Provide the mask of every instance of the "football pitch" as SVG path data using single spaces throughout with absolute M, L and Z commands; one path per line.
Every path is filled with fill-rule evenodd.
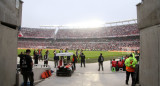
M 86 63 L 94 63 L 98 61 L 98 58 L 101 52 L 103 56 L 105 61 L 115 58 L 117 58 L 127 55 L 131 54 L 128 52 L 124 52 L 110 51 L 83 51 L 84 54 L 86 58 Z M 54 56 L 53 52 L 54 50 L 52 49 L 48 49 L 49 53 L 49 60 L 52 61 Z M 18 49 L 18 56 L 21 52 L 25 52 L 27 50 L 25 49 Z M 42 52 L 42 56 L 44 56 L 47 49 L 43 49 Z M 73 52 L 74 55 L 76 52 L 77 51 L 72 50 L 68 50 L 68 52 Z M 33 53 L 34 49 L 31 49 L 31 54 L 29 55 L 33 56 Z M 57 53 L 59 53 L 59 50 L 56 50 Z M 78 62 L 80 62 L 80 59 L 78 59 Z M 72 60 L 72 55 L 71 58 Z M 80 51 L 79 52 L 80 54 Z

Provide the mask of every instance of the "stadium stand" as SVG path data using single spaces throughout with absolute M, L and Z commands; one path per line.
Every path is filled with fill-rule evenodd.
M 137 24 L 131 24 L 127 25 L 116 26 L 108 27 L 97 28 L 89 29 L 85 28 L 87 29 L 60 29 L 58 32 L 56 37 L 59 38 L 94 38 L 109 37 L 113 37 L 126 36 L 135 35 L 139 35 L 139 30 L 137 28 Z
M 139 31 L 137 27 L 137 24 L 129 24 L 125 25 L 113 26 L 108 27 L 92 28 L 74 29 L 59 29 L 56 35 L 55 33 L 55 29 L 42 29 L 26 28 L 22 28 L 21 33 L 24 36 L 19 37 L 18 46 L 20 48 L 36 48 L 40 46 L 44 48 L 51 48 L 58 49 L 62 48 L 77 49 L 96 50 L 125 50 L 126 48 L 139 49 L 140 44 L 139 39 Z
M 24 27 L 21 29 L 21 33 L 23 36 L 21 37 L 28 38 L 54 38 L 55 36 L 55 30 L 53 29 L 46 29 L 32 28 L 28 28 Z

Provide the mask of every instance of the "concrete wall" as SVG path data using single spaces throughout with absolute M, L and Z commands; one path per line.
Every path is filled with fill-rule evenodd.
M 0 64 L 0 75 L 1 73 L 0 82 L 1 86 L 12 86 L 14 85 L 16 80 L 15 81 L 16 73 L 16 67 L 17 59 L 16 61 L 17 51 L 17 30 L 11 29 L 2 25 L 0 25 L 0 59 L 1 57 Z
M 19 7 L 20 8 L 16 8 L 16 1 L 19 1 L 17 0 L 0 0 L 0 21 L 6 22 L 14 25 L 18 25 L 22 24 L 18 21 L 21 20 L 21 3 L 22 3 L 20 0 L 19 4 L 20 2 Z
M 41 74 L 47 70 L 51 70 L 51 68 L 49 67 L 45 67 L 47 68 L 35 68 L 33 69 L 34 75 L 34 82 L 36 82 L 43 79 L 41 79 Z M 19 79 L 17 83 L 17 86 L 21 86 L 21 85 L 23 82 L 23 77 L 20 73 L 18 76 Z
M 138 17 L 137 15 L 138 19 L 137 17 L 138 22 L 137 20 L 138 24 L 138 28 L 142 29 L 148 27 L 160 24 L 160 0 L 144 0 L 144 2 L 140 4 L 137 5 L 137 11 Z
M 160 63 L 159 65 L 160 59 L 160 46 L 159 48 L 160 44 L 160 25 L 158 26 L 154 26 L 146 28 L 140 31 L 140 40 L 141 46 L 140 44 L 141 48 L 140 46 L 141 51 L 140 54 L 141 52 L 140 61 L 140 84 L 143 86 L 160 86 L 159 78 L 160 74 L 159 70 L 160 68 Z
M 160 0 L 144 0 L 144 2 L 140 4 L 137 5 L 138 23 L 138 27 L 140 30 L 140 56 L 140 71 L 139 69 L 140 75 L 140 85 L 143 86 L 160 86 L 160 52 Z
M 17 60 L 17 38 L 18 26 L 19 26 L 22 24 L 20 23 L 22 10 L 21 7 L 22 5 L 21 1 L 19 4 L 20 6 L 17 10 L 16 5 L 16 0 L 0 0 L 0 60 L 0 75 L 1 73 L 0 80 L 0 86 L 14 86 L 16 82 L 16 76 Z M 16 28 L 10 28 L 10 26 L 7 26 L 1 23 L 5 22 L 8 25 L 14 26 Z

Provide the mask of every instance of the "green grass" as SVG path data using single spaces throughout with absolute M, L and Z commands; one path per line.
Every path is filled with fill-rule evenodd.
M 101 52 L 103 56 L 105 61 L 115 58 L 121 57 L 130 54 L 126 52 L 121 53 L 123 52 L 116 52 L 102 51 L 83 51 L 83 52 L 86 57 L 86 63 L 93 63 L 98 61 L 98 58 Z M 49 60 L 53 60 L 54 54 L 53 56 L 53 51 L 55 50 L 49 50 L 49 54 L 50 52 L 49 56 Z M 18 49 L 18 56 L 21 52 L 25 52 L 26 49 Z M 45 53 L 45 51 L 48 49 L 43 49 L 42 54 L 43 57 Z M 34 49 L 31 49 L 31 56 L 33 56 L 33 53 Z M 69 52 L 73 52 L 75 55 L 75 51 L 73 50 L 69 50 Z M 59 51 L 60 50 L 56 50 L 57 54 Z M 80 61 L 81 60 L 77 61 L 80 62 Z M 72 55 L 71 58 L 72 60 Z

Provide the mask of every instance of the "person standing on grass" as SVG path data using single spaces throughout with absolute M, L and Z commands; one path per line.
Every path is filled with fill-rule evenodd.
M 81 58 L 81 56 L 83 52 L 83 50 L 81 49 L 79 58 L 80 56 Z
M 35 57 L 36 52 L 35 48 L 33 52 L 33 57 Z
M 81 57 L 81 68 L 82 66 L 82 62 L 85 68 L 85 56 L 82 52 Z
M 46 54 L 44 56 L 44 68 L 46 66 L 47 68 L 48 64 L 48 56 L 46 51 Z
M 56 50 L 54 50 L 54 59 L 55 69 L 56 67 L 57 65 L 58 67 L 59 56 L 56 56 Z
M 24 55 L 22 51 L 21 54 L 17 55 L 20 57 L 20 60 Z
M 48 50 L 45 52 L 47 56 L 49 55 L 49 51 Z
M 70 56 L 67 56 L 67 64 L 71 63 L 70 62 Z M 68 53 L 68 48 L 66 48 L 65 53 Z
M 38 57 L 39 57 L 37 52 L 35 52 L 34 60 L 34 64 L 38 64 Z
M 26 51 L 26 55 L 23 56 L 20 60 L 20 64 L 21 74 L 23 75 L 24 85 L 24 86 L 28 86 L 27 85 L 28 78 L 30 82 L 30 86 L 33 86 L 34 84 L 34 77 L 33 79 L 34 75 L 34 74 L 32 70 L 33 66 L 33 62 L 31 57 L 30 54 L 31 52 L 28 48 Z
M 42 60 L 43 62 L 42 55 L 42 49 L 40 50 L 39 48 L 38 52 L 39 56 L 39 61 Z
M 103 66 L 104 56 L 103 58 L 102 53 L 100 53 L 100 55 L 98 59 L 99 67 L 98 71 L 100 71 L 100 65 L 102 68 L 102 72 L 103 70 Z
M 74 70 L 76 70 L 76 66 L 77 58 L 74 53 L 73 56 L 72 61 L 74 68 Z
M 59 52 L 59 53 L 63 53 L 63 49 L 61 48 Z
M 78 48 L 76 51 L 76 56 L 79 61 L 78 54 Z

